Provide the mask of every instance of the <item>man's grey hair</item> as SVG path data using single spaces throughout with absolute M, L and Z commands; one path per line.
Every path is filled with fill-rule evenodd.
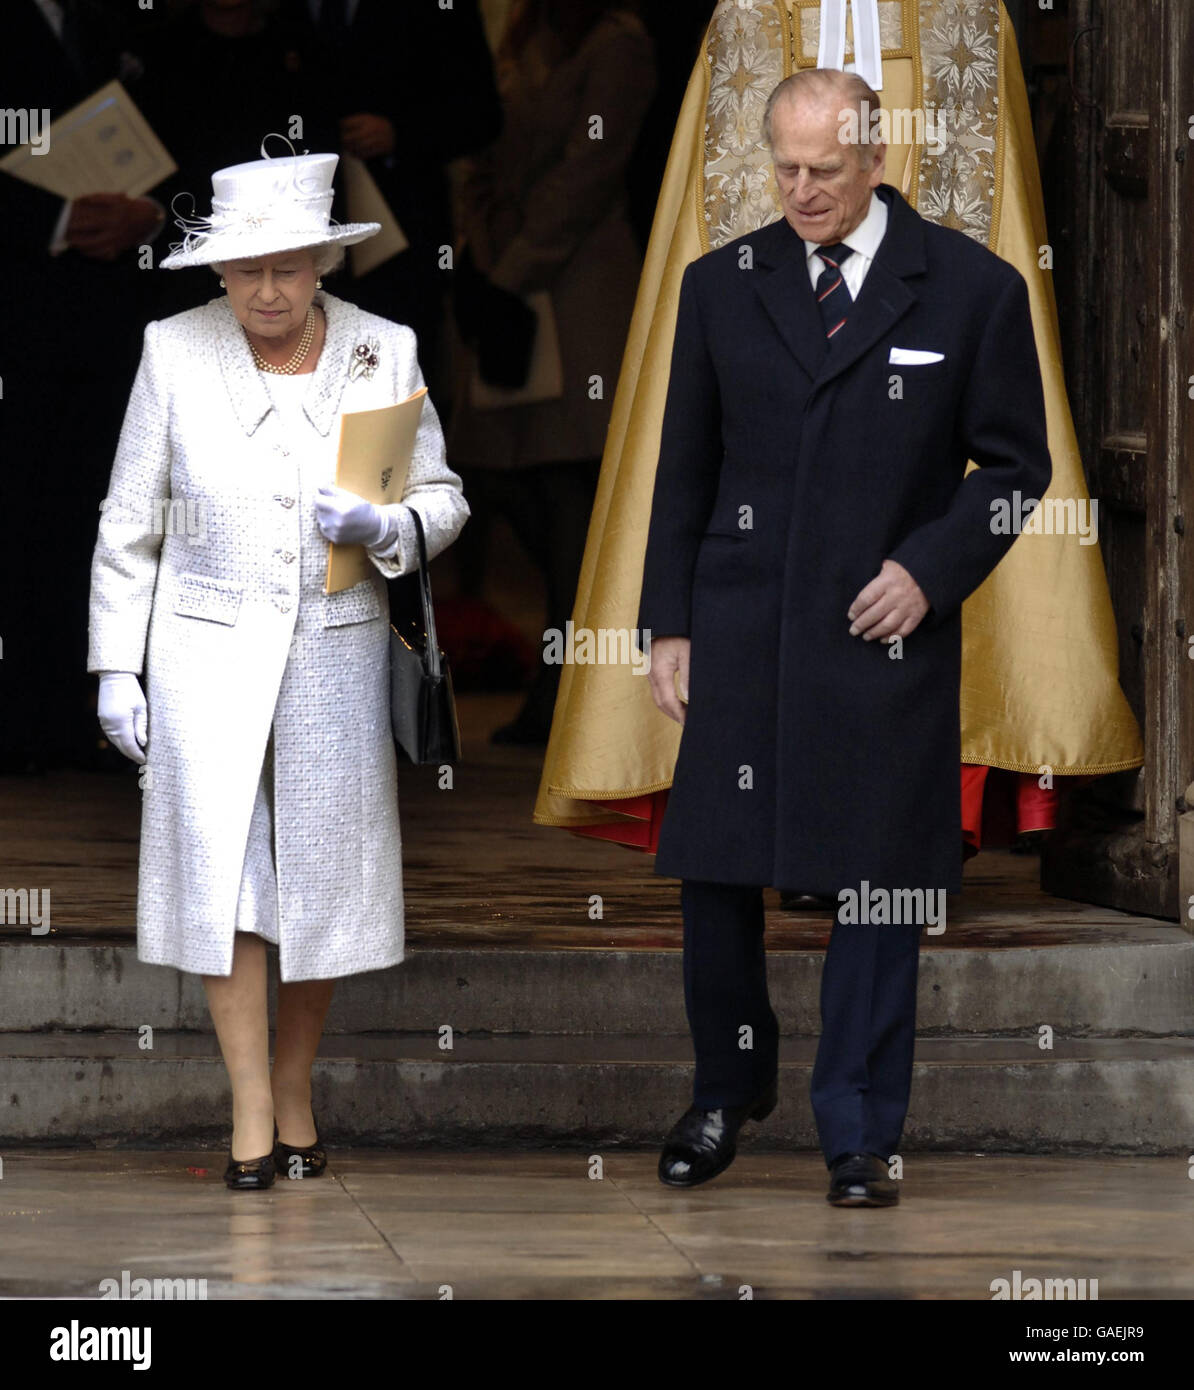
M 776 104 L 786 100 L 805 100 L 819 103 L 838 98 L 843 111 L 852 108 L 857 112 L 859 121 L 858 130 L 869 129 L 871 117 L 882 108 L 880 98 L 861 76 L 836 69 L 822 68 L 800 69 L 781 81 L 770 94 L 763 115 L 763 135 L 768 148 L 773 147 L 772 121 Z M 874 154 L 874 145 L 858 142 L 856 150 L 860 163 L 866 163 Z
M 337 270 L 343 265 L 345 258 L 345 246 L 322 244 L 316 246 L 294 249 L 308 251 L 311 255 L 315 272 L 318 278 L 330 274 Z M 209 268 L 218 276 L 224 276 L 226 263 L 211 263 Z

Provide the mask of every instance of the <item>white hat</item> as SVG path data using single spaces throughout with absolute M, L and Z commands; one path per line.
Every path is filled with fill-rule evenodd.
M 283 157 L 262 159 L 225 168 L 214 173 L 211 218 L 176 218 L 185 240 L 172 246 L 172 253 L 159 263 L 162 269 L 174 269 L 263 256 L 306 247 L 358 243 L 378 233 L 382 226 L 376 222 L 337 224 L 329 218 L 333 200 L 332 180 L 339 158 L 334 154 L 293 154 Z

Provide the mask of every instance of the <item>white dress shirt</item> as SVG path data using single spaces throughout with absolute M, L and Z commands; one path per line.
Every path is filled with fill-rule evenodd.
M 64 23 L 64 13 L 62 5 L 58 0 L 34 0 L 37 6 L 58 39 L 62 39 Z
M 37 7 L 57 39 L 61 42 L 64 28 L 64 12 L 60 0 L 35 0 Z M 58 255 L 69 247 L 64 237 L 73 204 L 67 199 L 62 205 L 59 216 L 52 232 L 49 248 L 50 255 Z
M 888 210 L 885 202 L 873 191 L 866 216 L 855 229 L 840 240 L 855 252 L 843 261 L 841 270 L 852 299 L 857 299 L 860 289 L 886 230 L 888 218 Z M 804 239 L 810 282 L 814 288 L 826 265 L 817 255 L 821 245 Z
M 308 8 L 313 22 L 318 23 L 322 7 L 321 0 L 308 0 Z M 359 7 L 360 0 L 348 0 L 346 7 L 346 21 L 351 25 L 355 18 L 356 12 Z

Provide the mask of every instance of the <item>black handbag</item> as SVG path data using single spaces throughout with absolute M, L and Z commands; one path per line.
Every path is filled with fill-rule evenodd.
M 408 641 L 390 622 L 391 727 L 399 757 L 413 764 L 455 763 L 460 757 L 459 733 L 450 670 L 437 641 L 423 526 L 417 511 L 411 506 L 419 552 L 418 578 L 422 612 L 422 633 L 412 630 Z

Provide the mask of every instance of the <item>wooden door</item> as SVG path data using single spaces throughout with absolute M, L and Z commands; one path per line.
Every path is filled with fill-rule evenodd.
M 1043 885 L 1058 894 L 1184 921 L 1192 929 L 1185 902 L 1194 900 L 1194 698 L 1194 560 L 1190 554 L 1194 533 L 1194 364 L 1189 320 L 1194 286 L 1194 6 L 1183 0 L 1070 0 L 1069 29 L 1072 80 L 1070 159 L 1071 256 L 1060 272 L 1070 280 L 1058 297 L 1072 307 L 1064 327 L 1071 400 L 1092 496 L 1098 499 L 1100 535 L 1118 627 L 1121 681 L 1144 730 L 1145 764 L 1140 771 L 1104 779 L 1068 800 L 1065 818 L 1043 858 Z M 1179 838 L 1188 809 L 1189 850 L 1179 875 Z

